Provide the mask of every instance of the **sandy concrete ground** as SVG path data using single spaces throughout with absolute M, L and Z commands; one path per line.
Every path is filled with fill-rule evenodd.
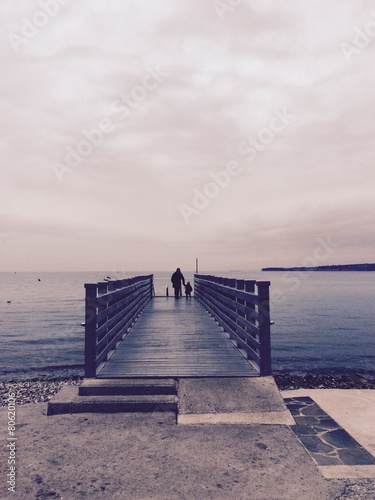
M 286 425 L 176 425 L 174 414 L 85 414 L 46 416 L 46 403 L 22 405 L 17 412 L 16 493 L 7 492 L 6 475 L 9 469 L 7 462 L 8 453 L 4 445 L 7 435 L 7 408 L 0 410 L 0 425 L 3 445 L 1 451 L 1 499 L 62 499 L 72 500 L 85 498 L 100 499 L 201 499 L 328 500 L 342 498 L 362 498 L 344 496 L 349 484 L 342 480 L 327 480 L 321 476 L 316 466 Z

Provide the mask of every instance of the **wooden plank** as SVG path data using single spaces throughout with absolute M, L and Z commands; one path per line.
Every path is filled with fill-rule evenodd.
M 233 376 L 237 377 L 258 376 L 257 372 L 239 351 L 233 345 L 222 330 L 196 300 L 181 298 L 176 300 L 172 297 L 158 297 L 153 299 L 145 309 L 132 329 L 122 342 L 114 354 L 99 374 L 98 378 L 133 377 L 213 377 L 220 376 L 224 377 Z

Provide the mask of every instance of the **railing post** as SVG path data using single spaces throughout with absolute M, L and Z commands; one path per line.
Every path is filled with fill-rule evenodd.
M 245 285 L 245 280 L 241 279 L 237 279 L 236 282 L 236 289 L 240 291 L 244 291 Z M 245 317 L 245 313 L 240 309 L 242 308 L 236 308 L 236 318 L 237 316 L 236 322 L 238 326 L 241 323 L 238 318 L 243 318 Z M 244 305 L 244 300 L 236 296 L 236 300 L 237 304 L 242 305 Z
M 245 280 L 245 291 L 252 294 L 255 294 L 255 285 L 256 281 L 254 280 Z M 247 310 L 248 308 L 250 313 L 250 311 L 255 311 L 255 305 L 254 301 L 246 301 L 245 305 L 246 305 Z M 246 314 L 246 318 L 250 323 L 255 324 L 255 322 L 254 317 L 250 314 Z M 254 333 L 254 332 L 249 329 L 249 334 L 254 338 L 256 337 Z
M 200 300 L 200 283 L 197 282 L 201 279 L 201 274 L 200 276 L 197 272 L 195 275 L 194 273 L 194 294 L 196 299 L 199 300 Z
M 232 298 L 231 295 L 234 294 L 234 300 L 236 300 L 236 279 L 232 278 L 229 278 L 228 281 L 227 286 L 232 290 L 229 290 L 227 294 L 227 298 L 231 299 Z M 236 315 L 236 307 L 234 306 L 227 306 L 233 311 Z
M 102 282 L 98 282 L 97 285 L 97 312 L 98 314 L 103 311 L 107 311 L 108 305 L 107 297 L 108 287 L 108 283 L 109 282 L 106 281 Z M 106 317 L 101 319 L 100 324 L 98 321 L 96 326 L 98 327 L 102 325 L 107 322 L 108 318 L 108 316 L 106 313 Z
M 271 358 L 270 324 L 269 294 L 269 290 L 270 282 L 266 281 L 256 282 L 258 290 L 258 307 L 259 323 L 260 361 L 260 375 L 272 375 Z
M 97 284 L 85 284 L 86 293 L 85 306 L 85 377 L 92 378 L 96 376 L 96 336 L 97 308 L 96 304 L 97 296 Z
M 97 283 L 98 289 L 98 295 L 106 294 L 108 289 L 108 282 L 104 281 L 105 282 L 99 282 Z

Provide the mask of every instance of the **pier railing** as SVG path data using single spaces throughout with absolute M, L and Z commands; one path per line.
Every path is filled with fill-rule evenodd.
M 194 278 L 195 288 L 195 297 L 201 304 L 214 318 L 217 322 L 229 335 L 235 342 L 237 346 L 245 355 L 261 376 L 272 375 L 271 360 L 269 290 L 270 282 L 266 281 L 244 280 L 226 278 L 196 274 Z
M 152 297 L 153 293 L 153 274 L 126 279 L 101 282 L 93 284 L 85 284 L 86 294 L 85 329 L 85 377 L 91 378 L 96 376 L 100 369 L 113 353 L 117 345 L 126 335 Z

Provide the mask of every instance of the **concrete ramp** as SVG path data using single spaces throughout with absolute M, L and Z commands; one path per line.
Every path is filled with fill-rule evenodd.
M 281 396 L 273 377 L 247 378 L 225 378 L 201 378 L 179 379 L 178 390 L 179 410 L 177 420 L 179 424 L 221 424 L 225 423 L 232 424 L 268 424 L 293 425 L 294 421 Z

